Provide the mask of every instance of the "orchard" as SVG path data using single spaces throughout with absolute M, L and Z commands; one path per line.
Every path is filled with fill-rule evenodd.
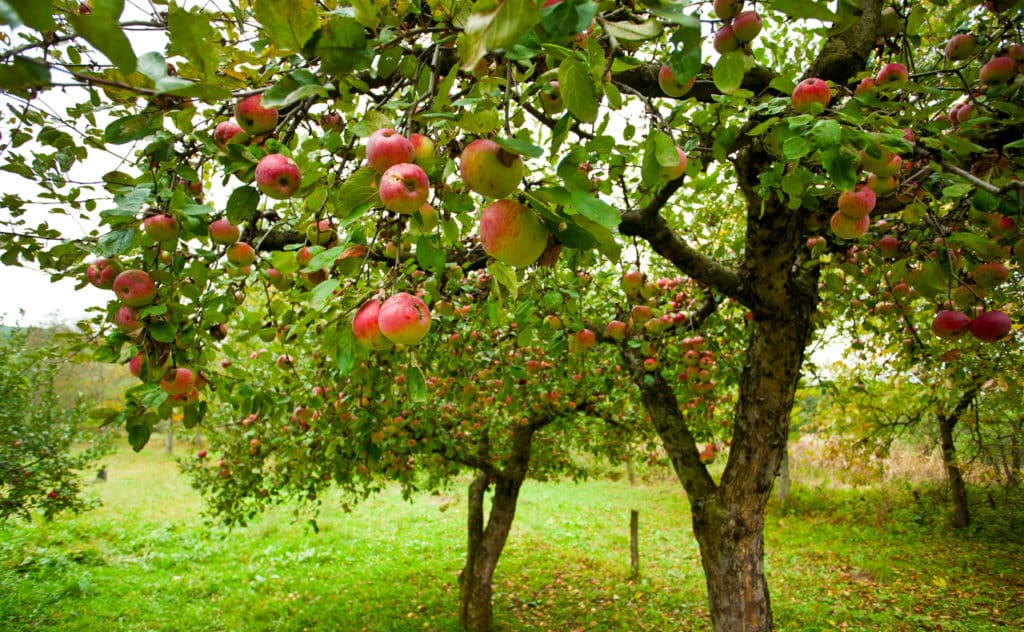
M 26 185 L 4 195 L 3 264 L 33 267 L 110 293 L 91 323 L 94 354 L 139 376 L 123 408 L 95 410 L 94 419 L 124 429 L 135 450 L 145 446 L 158 422 L 176 413 L 214 441 L 187 469 L 219 517 L 243 523 L 269 504 L 298 498 L 315 503 L 326 487 L 340 488 L 354 502 L 394 480 L 409 494 L 448 486 L 462 471 L 471 473 L 467 555 L 460 579 L 460 620 L 467 631 L 493 630 L 492 581 L 525 479 L 582 472 L 581 454 L 621 460 L 656 437 L 689 501 L 715 630 L 769 630 L 775 627 L 764 568 L 764 511 L 785 451 L 794 399 L 811 342 L 838 330 L 871 335 L 898 367 L 954 381 L 969 401 L 1019 366 L 1024 240 L 1024 49 L 1021 2 L 747 1 L 426 0 L 415 2 L 272 0 L 219 3 L 152 3 L 145 14 L 118 0 L 4 4 L 0 78 L 5 109 L 0 166 Z M 956 399 L 940 402 L 947 417 L 964 412 Z

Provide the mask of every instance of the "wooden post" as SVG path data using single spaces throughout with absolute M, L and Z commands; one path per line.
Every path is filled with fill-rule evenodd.
M 632 509 L 630 512 L 630 546 L 631 566 L 633 577 L 639 577 L 639 556 L 638 533 L 639 510 Z

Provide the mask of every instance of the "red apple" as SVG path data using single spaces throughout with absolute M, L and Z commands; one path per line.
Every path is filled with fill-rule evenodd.
M 114 259 L 100 258 L 89 264 L 86 271 L 86 275 L 89 282 L 94 286 L 100 289 L 111 289 L 115 279 L 122 270 L 120 263 Z
M 421 165 L 427 164 L 433 160 L 435 156 L 435 144 L 432 139 L 422 134 L 415 133 L 410 136 L 410 142 L 413 148 L 414 156 L 414 162 Z
M 896 62 L 886 64 L 880 71 L 875 78 L 876 84 L 880 86 L 890 83 L 909 81 L 909 72 L 904 64 Z
M 743 0 L 714 0 L 713 5 L 713 9 L 715 14 L 720 20 L 727 21 L 732 19 L 739 15 L 743 6 Z
M 627 326 L 625 322 L 618 320 L 611 320 L 606 327 L 606 334 L 611 338 L 615 340 L 623 340 L 626 336 L 627 330 Z
M 395 344 L 413 345 L 421 341 L 429 331 L 431 320 L 430 311 L 424 302 L 417 297 L 401 291 L 387 299 L 380 307 L 378 315 L 378 326 L 382 335 Z
M 140 377 L 145 360 L 145 355 L 140 352 L 131 359 L 128 364 L 128 368 L 131 374 L 137 377 Z
M 124 304 L 133 307 L 138 307 L 150 304 L 156 297 L 156 286 L 149 274 L 141 270 L 126 270 L 117 275 L 112 285 L 113 291 Z
M 336 112 L 330 112 L 322 115 L 320 119 L 321 128 L 326 131 L 334 131 L 341 132 L 344 127 L 344 121 L 340 114 Z
M 462 180 L 469 189 L 487 197 L 496 198 L 505 198 L 515 191 L 519 186 L 524 174 L 524 166 L 521 157 L 505 150 L 496 143 L 488 139 L 477 139 L 470 143 L 463 152 L 460 159 L 460 169 Z
M 596 338 L 594 332 L 585 328 L 575 333 L 575 339 L 577 347 L 582 350 L 590 349 L 596 345 Z
M 681 177 L 685 171 L 687 164 L 687 158 L 682 149 L 677 146 L 676 147 L 679 163 L 676 165 L 670 167 L 662 166 L 660 169 L 660 176 L 663 181 L 668 182 Z
M 306 237 L 310 244 L 315 245 L 328 246 L 337 238 L 337 234 L 330 220 L 324 219 L 309 224 L 306 229 Z
M 245 242 L 236 242 L 227 247 L 226 254 L 228 262 L 237 267 L 243 267 L 251 265 L 255 260 L 256 256 L 255 251 L 251 245 Z
M 138 318 L 138 310 L 128 305 L 122 305 L 115 314 L 113 321 L 115 325 L 121 330 L 127 333 L 135 331 L 143 327 L 143 323 Z
M 430 190 L 429 181 L 427 175 L 423 169 L 414 163 L 399 163 L 388 168 L 380 178 L 379 193 L 383 205 L 388 209 L 401 214 L 411 214 L 417 211 L 426 203 Z
M 809 78 L 800 82 L 794 89 L 791 96 L 791 104 L 794 110 L 800 113 L 811 112 L 816 114 L 822 112 L 829 104 L 831 97 L 829 86 L 825 81 L 817 78 Z
M 959 336 L 966 332 L 970 326 L 971 320 L 962 312 L 954 310 L 942 310 L 935 315 L 931 326 L 932 332 L 937 336 L 943 338 L 954 338 Z
M 194 373 L 189 369 L 180 367 L 169 369 L 160 381 L 160 387 L 171 396 L 181 395 L 186 394 L 194 388 L 196 382 Z
M 358 310 L 352 322 L 353 335 L 360 344 L 372 350 L 378 350 L 385 349 L 391 346 L 391 341 L 382 335 L 378 322 L 378 317 L 381 305 L 380 301 L 376 299 L 371 299 Z
M 978 265 L 974 268 L 973 273 L 975 283 L 983 289 L 992 289 L 1008 280 L 1009 276 L 1009 271 L 1002 263 L 996 262 L 986 262 Z
M 645 276 L 640 270 L 632 269 L 624 272 L 620 280 L 620 287 L 627 296 L 631 297 L 635 297 L 639 295 L 641 290 L 645 283 Z
M 763 23 L 761 18 L 756 11 L 746 11 L 737 15 L 732 22 L 732 29 L 736 39 L 742 43 L 751 42 L 759 34 L 762 29 Z
M 255 170 L 255 178 L 257 186 L 262 193 L 274 199 L 286 199 L 292 197 L 299 188 L 301 183 L 301 174 L 297 165 L 292 159 L 281 154 L 269 154 L 260 159 Z
M 952 106 L 950 110 L 949 117 L 950 122 L 954 124 L 965 122 L 973 116 L 974 107 L 972 101 L 962 101 Z
M 962 60 L 967 59 L 973 55 L 977 46 L 977 40 L 973 34 L 966 33 L 962 33 L 953 36 L 947 43 L 944 49 L 945 59 L 952 60 Z
M 898 256 L 901 244 L 898 238 L 891 236 L 886 236 L 879 239 L 876 245 L 880 254 L 884 257 L 891 258 Z
M 658 76 L 658 82 L 661 89 L 667 96 L 674 97 L 681 97 L 690 91 L 695 83 L 696 77 L 692 77 L 685 83 L 681 83 L 677 78 L 668 65 L 662 64 Z
M 852 218 L 844 214 L 840 211 L 836 211 L 831 218 L 830 225 L 833 233 L 838 237 L 851 240 L 860 238 L 865 234 L 870 226 L 870 217 L 866 215 L 858 219 Z
M 496 259 L 517 267 L 529 266 L 537 261 L 546 248 L 549 232 L 533 210 L 513 200 L 505 199 L 493 203 L 484 210 L 480 220 L 479 230 L 481 242 L 485 252 Z
M 725 24 L 716 31 L 713 41 L 713 46 L 716 51 L 721 54 L 725 54 L 739 49 L 742 44 L 735 35 L 733 28 L 730 24 Z
M 416 155 L 412 142 L 391 128 L 381 128 L 372 133 L 367 142 L 366 153 L 367 165 L 379 174 L 383 174 L 389 167 L 397 164 L 414 162 Z
M 209 231 L 211 239 L 215 244 L 228 245 L 233 244 L 239 240 L 240 236 L 240 229 L 225 218 L 221 218 L 211 222 L 209 226 Z
M 223 150 L 229 143 L 238 143 L 243 142 L 248 139 L 248 134 L 233 119 L 219 123 L 215 128 L 213 136 L 216 143 Z
M 177 222 L 172 216 L 164 214 L 157 214 L 145 218 L 143 222 L 144 232 L 153 240 L 159 242 L 166 242 L 176 240 L 179 234 L 179 227 Z
M 1005 56 L 993 57 L 993 58 L 982 66 L 979 76 L 981 82 L 988 85 L 1005 83 L 1011 80 L 1016 73 L 1016 63 L 1011 57 Z
M 980 313 L 970 324 L 970 331 L 973 336 L 979 340 L 984 341 L 995 341 L 1004 338 L 1010 331 L 1012 327 L 1011 321 L 1008 315 L 1001 311 L 996 310 Z
M 872 78 L 863 78 L 858 84 L 854 92 L 854 96 L 856 97 L 864 95 L 871 94 L 877 86 L 876 81 Z
M 250 136 L 254 136 L 272 131 L 276 127 L 278 120 L 278 111 L 275 109 L 262 107 L 262 95 L 252 95 L 242 100 L 236 105 L 235 118 L 242 130 Z
M 652 357 L 644 358 L 643 367 L 646 372 L 651 372 L 655 371 L 658 367 L 658 360 Z
M 874 209 L 876 202 L 876 196 L 874 192 L 864 184 L 858 183 L 853 190 L 841 193 L 839 197 L 838 204 L 839 212 L 852 219 L 858 220 L 865 217 Z

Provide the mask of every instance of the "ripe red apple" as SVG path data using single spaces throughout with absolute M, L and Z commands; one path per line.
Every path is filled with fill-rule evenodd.
M 863 78 L 858 84 L 854 92 L 854 97 L 871 94 L 877 86 L 876 81 L 872 78 Z
M 243 267 L 251 265 L 255 260 L 256 256 L 255 251 L 251 245 L 245 242 L 237 242 L 230 245 L 226 250 L 226 254 L 228 262 L 237 267 Z
M 224 245 L 229 245 L 238 241 L 240 237 L 240 231 L 239 227 L 234 225 L 226 218 L 221 218 L 211 222 L 209 226 L 209 231 L 211 239 L 214 243 Z
M 756 11 L 746 11 L 737 15 L 732 22 L 732 30 L 737 40 L 742 43 L 751 42 L 759 34 L 762 29 L 763 23 L 761 18 Z
M 714 0 L 713 5 L 713 9 L 715 14 L 720 20 L 727 21 L 732 19 L 739 15 L 743 6 L 743 0 Z
M 890 83 L 901 82 L 909 81 L 909 73 L 905 65 L 897 62 L 885 64 L 876 76 L 875 81 L 880 86 Z
M 414 162 L 421 165 L 430 163 L 435 158 L 435 144 L 432 139 L 422 134 L 415 133 L 410 136 L 410 142 L 413 148 L 414 156 Z
M 301 174 L 297 165 L 292 159 L 281 154 L 269 154 L 260 159 L 255 170 L 255 178 L 257 186 L 262 193 L 274 199 L 288 199 L 299 189 L 301 182 Z
M 113 291 L 124 304 L 133 307 L 137 307 L 150 304 L 156 296 L 156 286 L 149 274 L 141 270 L 126 270 L 117 275 L 112 285 Z
M 980 71 L 979 77 L 982 83 L 990 85 L 1006 83 L 1012 79 L 1016 73 L 1016 63 L 1010 56 L 994 57 L 983 65 Z
M 984 341 L 995 341 L 1004 338 L 1010 331 L 1012 327 L 1011 321 L 1008 315 L 1001 311 L 995 310 L 979 314 L 970 324 L 970 331 L 973 336 L 979 340 Z
M 830 225 L 833 233 L 838 237 L 851 240 L 860 238 L 865 234 L 870 226 L 870 219 L 867 214 L 858 219 L 852 218 L 844 214 L 839 210 L 831 216 Z
M 517 267 L 529 266 L 537 261 L 547 246 L 549 232 L 533 210 L 513 200 L 505 199 L 490 204 L 482 213 L 479 226 L 480 239 L 485 252 L 496 259 Z
M 857 220 L 864 218 L 874 209 L 876 202 L 876 196 L 874 192 L 863 183 L 858 183 L 853 190 L 844 192 L 840 194 L 838 202 L 839 212 L 852 219 Z
M 645 276 L 640 270 L 632 269 L 624 272 L 620 280 L 620 287 L 627 296 L 632 297 L 638 296 L 645 283 Z
M 627 325 L 625 322 L 618 320 L 611 320 L 606 327 L 606 334 L 611 338 L 615 340 L 621 340 L 625 339 L 627 331 Z
M 420 298 L 404 292 L 400 292 L 387 299 L 380 307 L 378 315 L 378 326 L 382 335 L 395 344 L 413 345 L 421 341 L 429 331 L 431 323 L 431 317 L 429 309 Z
M 378 322 L 378 317 L 381 305 L 380 301 L 376 299 L 371 299 L 358 310 L 352 322 L 352 328 L 354 336 L 359 343 L 372 350 L 379 350 L 388 348 L 392 344 L 381 332 Z
M 422 168 L 412 163 L 399 163 L 388 168 L 380 178 L 379 193 L 382 202 L 385 207 L 400 214 L 411 214 L 417 211 L 426 203 L 430 191 L 428 176 Z
M 516 190 L 519 186 L 524 174 L 524 165 L 520 156 L 507 151 L 489 139 L 477 139 L 470 143 L 463 152 L 460 159 L 460 169 L 462 180 L 469 189 L 487 197 L 496 198 L 505 198 Z
M 86 275 L 89 282 L 94 286 L 100 289 L 111 289 L 115 279 L 122 270 L 121 264 L 116 259 L 100 258 L 89 264 L 86 271 Z
M 157 214 L 145 218 L 143 222 L 144 232 L 153 240 L 159 242 L 166 242 L 176 240 L 179 234 L 179 226 L 176 220 L 172 216 L 164 214 Z
M 595 346 L 596 342 L 596 338 L 594 332 L 585 328 L 576 332 L 575 337 L 576 344 L 578 349 L 583 350 L 589 349 Z
M 160 382 L 160 387 L 171 396 L 181 395 L 186 394 L 195 387 L 195 375 L 190 369 L 178 367 L 170 369 L 164 375 Z
M 658 78 L 658 82 L 661 89 L 667 96 L 674 97 L 681 97 L 690 91 L 695 83 L 696 77 L 692 77 L 685 83 L 681 83 L 668 65 L 662 64 L 659 71 Z
M 716 31 L 713 41 L 713 46 L 716 51 L 721 54 L 725 54 L 739 49 L 742 44 L 737 37 L 730 24 L 725 24 Z
M 291 279 L 275 268 L 270 268 L 266 270 L 266 275 L 268 280 L 273 286 L 279 290 L 287 290 L 291 285 Z
M 976 50 L 977 44 L 977 40 L 973 34 L 966 33 L 962 33 L 953 36 L 947 43 L 944 49 L 945 59 L 952 60 L 963 60 L 972 56 Z
M 143 327 L 143 323 L 138 318 L 138 310 L 128 305 L 122 305 L 115 314 L 113 320 L 116 327 L 127 333 L 135 331 Z
M 538 97 L 542 109 L 548 116 L 556 116 L 564 110 L 564 103 L 560 91 L 559 81 L 549 81 L 540 91 Z
M 687 157 L 681 148 L 676 145 L 677 154 L 680 162 L 677 165 L 669 167 L 662 166 L 660 170 L 660 176 L 663 181 L 668 182 L 676 179 L 682 176 L 685 171 L 687 164 Z
M 136 377 L 140 377 L 145 360 L 145 355 L 140 352 L 129 361 L 128 366 L 130 373 Z
M 950 122 L 954 124 L 965 122 L 973 116 L 974 107 L 972 101 L 962 101 L 952 106 L 950 110 L 949 117 Z
M 794 89 L 791 96 L 791 104 L 794 110 L 800 113 L 811 112 L 816 114 L 822 112 L 829 104 L 831 97 L 829 86 L 825 81 L 817 78 L 809 78 L 800 82 Z
M 931 328 L 933 333 L 937 336 L 943 338 L 954 338 L 959 336 L 966 332 L 970 326 L 971 320 L 962 312 L 954 310 L 942 310 L 936 314 L 932 322 Z
M 996 262 L 986 262 L 976 266 L 973 271 L 974 280 L 977 285 L 983 289 L 992 289 L 1005 282 L 1009 277 L 1009 271 L 1002 263 Z
M 886 236 L 879 239 L 876 245 L 880 254 L 884 257 L 892 258 L 898 256 L 901 244 L 898 238 L 891 236 Z
M 223 150 L 228 144 L 243 142 L 248 139 L 248 135 L 236 121 L 232 120 L 220 122 L 215 128 L 213 136 L 216 143 Z
M 242 130 L 251 136 L 262 134 L 272 131 L 276 127 L 278 120 L 278 113 L 276 109 L 262 107 L 262 95 L 253 95 L 244 99 L 237 104 L 235 110 L 235 118 Z
M 367 142 L 366 153 L 367 165 L 379 174 L 383 174 L 389 167 L 397 164 L 414 162 L 416 155 L 412 142 L 391 128 L 381 128 L 372 133 Z
M 655 371 L 658 367 L 658 360 L 652 357 L 644 358 L 643 367 L 646 372 L 651 372 Z
M 309 224 L 306 229 L 306 237 L 310 244 L 315 245 L 327 246 L 335 241 L 337 234 L 330 220 L 324 219 Z

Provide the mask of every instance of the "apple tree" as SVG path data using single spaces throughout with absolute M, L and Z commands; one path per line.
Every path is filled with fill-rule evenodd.
M 951 2 L 943 6 L 877 1 L 228 2 L 225 10 L 182 3 L 130 16 L 122 1 L 7 3 L 1 18 L 24 27 L 5 33 L 0 82 L 12 131 L 4 138 L 2 169 L 36 184 L 33 197 L 11 192 L 3 198 L 11 216 L 2 240 L 4 263 L 34 265 L 114 292 L 98 321 L 108 359 L 129 362 L 141 379 L 124 410 L 101 413 L 108 423 L 124 425 L 134 446 L 144 445 L 155 423 L 180 408 L 188 425 L 218 419 L 255 421 L 237 432 L 264 433 L 263 421 L 288 430 L 249 438 L 248 447 L 224 440 L 239 463 L 262 456 L 265 442 L 281 449 L 258 463 L 281 462 L 292 449 L 312 493 L 327 475 L 359 495 L 365 485 L 358 466 L 400 477 L 410 458 L 430 460 L 420 400 L 434 388 L 448 399 L 448 376 L 465 390 L 481 370 L 498 373 L 503 385 L 514 379 L 514 368 L 495 370 L 483 365 L 489 351 L 511 348 L 495 344 L 515 322 L 515 347 L 527 354 L 545 338 L 543 317 L 570 322 L 575 347 L 590 345 L 588 313 L 555 311 L 536 291 L 550 265 L 553 281 L 568 292 L 579 278 L 597 279 L 627 246 L 658 260 L 700 287 L 704 308 L 687 317 L 741 333 L 730 451 L 718 481 L 709 475 L 675 392 L 643 346 L 619 345 L 692 508 L 716 630 L 766 630 L 774 627 L 763 561 L 764 509 L 783 454 L 789 415 L 823 297 L 845 304 L 839 255 L 887 230 L 907 239 L 907 264 L 883 263 L 893 274 L 922 275 L 932 286 L 965 273 L 954 262 L 999 263 L 1017 275 L 1020 247 L 1020 2 Z M 449 293 L 468 273 L 489 275 L 477 333 L 495 349 L 464 344 L 464 332 L 447 345 L 480 357 L 446 376 L 434 316 L 465 300 Z M 555 426 L 549 412 L 511 392 L 515 417 L 498 414 L 488 402 L 466 414 L 487 416 L 487 424 L 526 418 L 525 427 Z M 242 475 L 253 483 L 216 487 L 215 501 L 242 508 L 264 492 L 262 465 Z M 1019 302 L 985 306 L 985 336 L 1005 342 Z M 263 355 L 261 369 L 225 355 L 262 336 L 296 344 Z M 356 433 L 325 443 L 340 427 L 309 435 L 310 444 L 280 437 L 352 414 Z M 341 410 L 320 418 L 299 409 L 318 387 L 344 397 Z M 91 222 L 82 235 L 55 225 L 61 217 Z M 558 372 L 558 384 L 577 372 L 564 360 L 548 361 Z M 322 469 L 312 455 L 340 454 L 352 457 Z M 231 480 L 239 470 L 228 457 L 215 476 Z M 101 176 L 76 178 L 78 170 L 102 162 Z M 450 438 L 457 416 L 432 420 Z M 74 91 L 77 103 L 52 105 L 59 91 Z M 492 444 L 500 458 L 515 454 L 513 444 Z M 402 461 L 398 444 L 419 446 Z M 287 380 L 269 376 L 302 366 Z

